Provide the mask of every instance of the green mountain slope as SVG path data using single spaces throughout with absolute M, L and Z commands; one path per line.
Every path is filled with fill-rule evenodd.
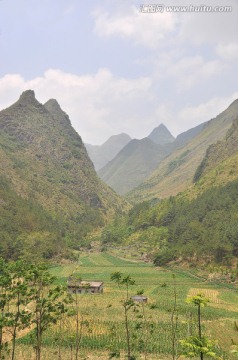
M 224 139 L 214 144 L 210 145 L 206 152 L 205 156 L 198 168 L 195 174 L 194 180 L 196 181 L 210 171 L 218 166 L 223 162 L 228 162 L 229 158 L 238 153 L 238 117 L 237 117 L 228 131 Z M 235 167 L 233 173 L 237 171 Z
M 124 194 L 142 182 L 155 168 L 165 155 L 165 151 L 161 145 L 155 143 L 151 140 L 147 138 L 140 140 L 132 140 L 122 149 L 116 157 L 103 168 L 98 171 L 98 175 L 119 194 Z
M 40 104 L 35 98 L 33 91 L 29 90 L 22 94 L 19 100 L 7 109 L 0 112 L 0 173 L 3 178 L 3 184 L 7 182 L 9 189 L 9 193 L 15 193 L 22 201 L 31 202 L 35 208 L 40 207 L 45 216 L 49 215 L 53 222 L 59 223 L 64 237 L 69 236 L 73 243 L 79 243 L 82 236 L 94 228 L 103 224 L 108 217 L 125 208 L 125 203 L 97 177 L 95 170 L 80 137 L 72 127 L 69 119 L 55 100 L 50 100 L 44 105 Z M 2 200 L 5 208 L 10 206 L 3 186 L 0 204 Z M 27 234 L 32 230 L 26 229 Z
M 155 199 L 167 197 L 178 193 L 185 190 L 193 181 L 194 175 L 206 152 L 207 148 L 212 144 L 224 137 L 227 131 L 238 114 L 238 100 L 236 100 L 223 112 L 214 119 L 211 120 L 204 124 L 201 131 L 186 144 L 174 151 L 161 162 L 151 176 L 143 183 L 133 190 L 127 195 L 127 199 L 132 202 L 139 202 L 145 200 Z

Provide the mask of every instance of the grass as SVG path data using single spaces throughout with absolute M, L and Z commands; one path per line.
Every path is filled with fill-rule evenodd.
M 174 304 L 174 280 L 176 285 L 178 317 L 178 327 L 177 338 L 182 339 L 188 336 L 190 332 L 196 332 L 196 307 L 185 302 L 187 296 L 202 292 L 211 299 L 208 306 L 202 309 L 203 326 L 207 334 L 218 340 L 221 347 L 228 353 L 233 341 L 238 341 L 238 333 L 235 329 L 234 322 L 238 320 L 238 294 L 237 289 L 229 289 L 207 283 L 204 279 L 196 277 L 183 271 L 176 270 L 176 274 L 172 269 L 156 269 L 153 265 L 122 259 L 109 253 L 90 253 L 82 256 L 77 264 L 58 265 L 51 268 L 51 273 L 57 277 L 57 283 L 66 285 L 68 276 L 74 273 L 79 274 L 83 280 L 104 280 L 104 294 L 88 294 L 78 295 L 80 304 L 79 308 L 82 324 L 82 336 L 80 344 L 80 351 L 84 354 L 90 354 L 94 351 L 94 359 L 102 359 L 113 350 L 117 350 L 123 353 L 126 349 L 126 343 L 123 319 L 123 309 L 121 301 L 126 295 L 125 289 L 114 284 L 110 279 L 111 273 L 118 271 L 133 278 L 136 284 L 130 288 L 130 296 L 143 289 L 149 303 L 144 306 L 147 322 L 144 321 L 142 306 L 137 306 L 130 313 L 130 326 L 132 337 L 132 348 L 138 359 L 142 356 L 145 333 L 149 333 L 147 348 L 148 352 L 147 360 L 154 359 L 171 358 L 171 310 Z M 44 345 L 50 349 L 55 343 L 55 355 L 51 359 L 57 359 L 57 348 L 59 341 L 65 352 L 65 359 L 69 358 L 70 350 L 75 345 L 75 316 L 65 318 L 61 333 L 57 324 L 46 333 Z M 21 341 L 22 345 L 29 348 L 30 340 L 29 336 L 25 336 Z M 224 327 L 228 330 L 221 333 L 219 329 Z M 90 359 L 89 355 L 85 355 L 85 359 Z

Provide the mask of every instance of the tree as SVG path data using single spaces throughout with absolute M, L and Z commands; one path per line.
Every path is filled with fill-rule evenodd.
M 8 265 L 9 273 L 11 278 L 11 282 L 9 285 L 9 292 L 11 300 L 11 308 L 13 309 L 9 314 L 9 323 L 8 321 L 9 330 L 12 336 L 12 341 L 11 360 L 15 360 L 15 352 L 17 332 L 29 326 L 31 319 L 31 315 L 30 311 L 26 310 L 26 304 L 28 300 L 29 291 L 28 290 L 28 284 L 26 279 L 27 275 L 28 267 L 25 263 L 21 261 L 16 262 Z
M 186 302 L 194 304 L 197 308 L 198 336 L 191 336 L 186 339 L 180 341 L 181 344 L 184 351 L 184 354 L 190 357 L 200 356 L 200 360 L 203 360 L 204 355 L 214 358 L 218 358 L 215 349 L 216 342 L 208 338 L 202 334 L 201 317 L 201 308 L 206 306 L 209 301 L 203 294 L 198 294 L 195 296 L 189 297 Z
M 172 344 L 172 359 L 174 360 L 176 359 L 177 341 L 178 320 L 177 298 L 177 292 L 176 279 L 175 274 L 172 274 L 173 280 L 173 287 L 174 299 L 173 306 L 171 310 L 171 326 Z
M 34 333 L 34 346 L 36 354 L 36 360 L 41 360 L 42 337 L 44 332 L 53 324 L 55 324 L 61 315 L 65 310 L 65 304 L 64 300 L 60 300 L 64 292 L 63 288 L 59 286 L 52 287 L 55 278 L 51 276 L 47 269 L 46 265 L 32 265 L 29 270 L 28 275 L 28 279 L 30 287 L 30 299 L 34 304 L 34 311 L 32 312 L 33 318 L 32 323 L 36 325 Z
M 134 306 L 134 302 L 133 300 L 129 298 L 129 288 L 130 286 L 135 284 L 135 280 L 130 277 L 132 276 L 128 275 L 123 277 L 123 274 L 120 272 L 115 272 L 111 274 L 111 280 L 117 283 L 118 286 L 125 285 L 126 289 L 126 298 L 121 301 L 124 309 L 124 317 L 126 334 L 127 348 L 127 356 L 128 360 L 134 360 L 134 356 L 132 356 L 131 351 L 131 343 L 129 325 L 129 320 L 128 313 L 130 309 Z
M 0 359 L 5 359 L 4 354 L 7 350 L 7 342 L 4 342 L 4 335 L 5 331 L 9 324 L 9 305 L 11 298 L 11 296 L 9 292 L 9 289 L 11 285 L 11 278 L 9 270 L 7 265 L 5 261 L 1 258 L 0 259 Z

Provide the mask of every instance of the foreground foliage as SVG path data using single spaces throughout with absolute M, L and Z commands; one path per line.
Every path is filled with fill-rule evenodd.
M 55 279 L 48 271 L 46 266 L 42 265 L 33 265 L 18 261 L 14 263 L 7 263 L 2 259 L 0 259 L 0 353 L 0 359 L 4 359 L 10 356 L 11 360 L 15 360 L 16 339 L 19 332 L 23 329 L 33 327 L 31 334 L 31 338 L 32 344 L 35 350 L 35 360 L 41 360 L 42 338 L 43 334 L 51 325 L 56 323 L 61 314 L 65 312 L 64 301 L 60 300 L 64 289 L 60 286 L 52 286 Z M 9 334 L 10 338 L 11 346 L 9 346 Z

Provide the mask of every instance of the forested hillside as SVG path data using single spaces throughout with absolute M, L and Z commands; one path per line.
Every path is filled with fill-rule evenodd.
M 234 181 L 222 187 L 217 187 L 208 189 L 196 198 L 191 200 L 185 196 L 172 197 L 162 201 L 156 205 L 146 202 L 135 205 L 126 218 L 117 218 L 112 224 L 107 226 L 102 234 L 102 242 L 106 247 L 112 244 L 118 246 L 123 247 L 127 246 L 136 249 L 137 254 L 154 260 L 156 264 L 162 266 L 172 261 L 185 262 L 196 265 L 202 264 L 217 263 L 225 265 L 231 265 L 238 256 L 238 225 L 237 221 L 238 213 L 238 181 Z

